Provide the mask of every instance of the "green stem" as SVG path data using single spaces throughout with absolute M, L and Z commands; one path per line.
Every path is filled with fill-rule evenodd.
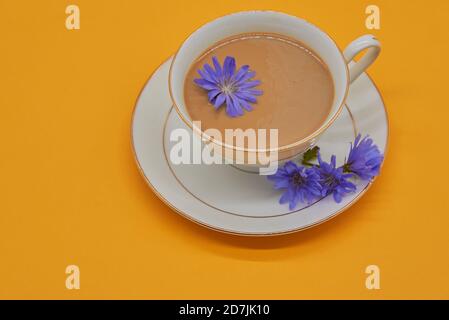
M 306 161 L 302 161 L 302 165 L 307 166 L 315 166 L 317 165 Z
M 347 163 L 342 166 L 343 168 L 343 172 L 346 173 L 352 173 L 352 171 L 350 169 L 350 165 Z

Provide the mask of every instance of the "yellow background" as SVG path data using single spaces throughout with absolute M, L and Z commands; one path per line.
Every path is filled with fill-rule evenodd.
M 36 1 L 0 0 L 0 298 L 255 298 L 449 298 L 448 117 L 448 31 L 449 2 L 444 0 L 408 1 L 317 0 L 137 1 Z M 274 9 L 306 18 L 330 33 L 342 47 L 361 34 L 372 32 L 381 40 L 384 51 L 369 72 L 380 88 L 388 108 L 391 125 L 389 153 L 381 176 L 365 196 L 349 210 L 337 218 L 316 228 L 299 233 L 275 238 L 243 238 L 216 233 L 197 226 L 174 213 L 153 194 L 139 174 L 130 147 L 130 120 L 136 97 L 150 74 L 177 49 L 183 39 L 198 27 L 215 17 L 245 9 Z M 371 31 L 365 29 L 365 6 L 376 3 L 381 9 L 381 30 Z M 376 263 L 381 269 L 381 290 L 370 291 L 365 288 L 365 266 Z M 81 268 L 81 291 L 65 289 L 65 267 L 74 263 Z M 69 31 L 65 29 L 66 5 L 78 4 L 81 11 L 81 30 Z

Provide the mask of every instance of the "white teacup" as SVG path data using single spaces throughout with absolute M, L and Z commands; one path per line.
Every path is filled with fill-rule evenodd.
M 184 99 L 184 81 L 191 66 L 203 52 L 221 40 L 244 33 L 272 33 L 282 35 L 299 40 L 317 53 L 328 67 L 333 78 L 335 91 L 333 104 L 329 115 L 321 127 L 308 136 L 291 144 L 278 147 L 269 151 L 276 151 L 279 161 L 289 159 L 304 152 L 316 143 L 317 138 L 333 123 L 341 112 L 348 94 L 350 84 L 358 78 L 374 61 L 380 53 L 380 43 L 373 35 L 365 35 L 355 40 L 342 52 L 331 37 L 314 25 L 302 19 L 282 13 L 270 11 L 247 11 L 224 16 L 204 25 L 189 36 L 180 47 L 171 64 L 169 76 L 169 90 L 174 107 L 184 122 L 197 133 L 201 133 L 199 128 L 195 127 L 187 111 Z M 349 66 L 354 57 L 365 49 L 368 49 L 362 58 Z M 210 140 L 224 148 L 240 149 L 210 138 Z M 268 150 L 246 149 L 240 148 L 249 153 L 267 152 Z M 260 167 L 260 164 L 246 166 L 254 168 Z

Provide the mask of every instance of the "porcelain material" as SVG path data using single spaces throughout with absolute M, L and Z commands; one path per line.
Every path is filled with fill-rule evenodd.
M 312 24 L 302 19 L 282 13 L 270 11 L 249 11 L 228 15 L 217 19 L 201 27 L 186 39 L 178 51 L 171 64 L 169 76 L 169 88 L 172 101 L 175 108 L 182 120 L 195 131 L 201 134 L 200 128 L 195 127 L 186 109 L 184 98 L 184 82 L 186 75 L 194 61 L 206 50 L 219 41 L 238 34 L 255 32 L 262 33 L 273 33 L 287 36 L 298 40 L 304 43 L 317 53 L 329 68 L 333 78 L 335 90 L 335 97 L 329 116 L 319 129 L 310 135 L 292 144 L 276 148 L 279 159 L 287 159 L 306 150 L 316 142 L 316 138 L 321 134 L 335 121 L 342 110 L 348 93 L 350 83 L 358 78 L 362 72 L 372 64 L 380 52 L 380 44 L 373 36 L 367 35 L 360 38 L 351 43 L 343 54 L 331 37 Z M 227 145 L 206 135 L 206 139 L 210 140 L 222 147 L 237 149 L 244 151 L 253 152 L 245 149 Z M 361 60 L 348 67 L 353 58 L 365 49 L 369 49 Z
M 171 59 L 161 66 L 148 81 L 141 93 L 135 107 L 132 123 L 132 143 L 137 163 L 143 176 L 156 194 L 170 207 L 185 217 L 201 225 L 215 230 L 234 234 L 260 236 L 283 234 L 298 231 L 315 226 L 334 217 L 356 202 L 368 189 L 371 183 L 357 181 L 357 191 L 345 197 L 340 204 L 335 203 L 330 196 L 308 206 L 303 205 L 290 212 L 287 205 L 278 204 L 280 192 L 274 190 L 266 177 L 244 171 L 229 165 L 172 165 L 169 155 L 171 144 L 169 137 L 171 130 L 182 127 L 189 128 L 180 119 L 172 105 L 167 85 L 169 70 Z M 374 84 L 366 74 L 361 74 L 358 80 L 353 83 L 341 114 L 316 143 L 322 148 L 323 159 L 328 159 L 334 153 L 341 164 L 348 152 L 350 144 L 358 132 L 371 135 L 381 152 L 385 153 L 388 139 L 388 119 L 381 96 Z

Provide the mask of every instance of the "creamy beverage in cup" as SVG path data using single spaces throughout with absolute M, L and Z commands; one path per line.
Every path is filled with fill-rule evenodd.
M 380 44 L 376 38 L 370 35 L 363 36 L 355 40 L 343 52 L 330 36 L 312 24 L 302 19 L 287 14 L 270 11 L 247 11 L 224 16 L 202 26 L 186 39 L 174 57 L 169 71 L 169 89 L 172 102 L 180 118 L 196 133 L 201 134 L 203 139 L 223 149 L 223 157 L 234 162 L 235 156 L 227 157 L 226 151 L 243 151 L 247 160 L 249 154 L 254 154 L 258 160 L 269 152 L 274 152 L 280 162 L 299 155 L 314 145 L 319 137 L 337 118 L 343 109 L 351 84 L 374 62 L 380 51 Z M 203 67 L 204 63 L 210 63 L 215 55 L 221 64 L 226 56 L 234 57 L 238 68 L 243 65 L 249 65 L 256 74 L 254 78 L 261 81 L 259 88 L 264 93 L 257 97 L 257 103 L 252 104 L 252 111 L 245 111 L 240 117 L 226 117 L 224 106 L 215 111 L 208 101 L 208 94 L 192 82 L 196 76 L 196 70 Z M 264 148 L 254 148 L 243 145 L 231 145 L 222 140 L 207 135 L 204 131 L 213 127 L 219 131 L 236 128 L 273 128 L 278 129 L 278 145 L 270 144 Z M 247 163 L 245 159 L 244 166 L 252 169 L 267 165 L 261 161 Z M 352 59 L 366 49 L 365 54 L 356 62 Z M 201 120 L 201 127 L 196 126 L 196 120 Z

